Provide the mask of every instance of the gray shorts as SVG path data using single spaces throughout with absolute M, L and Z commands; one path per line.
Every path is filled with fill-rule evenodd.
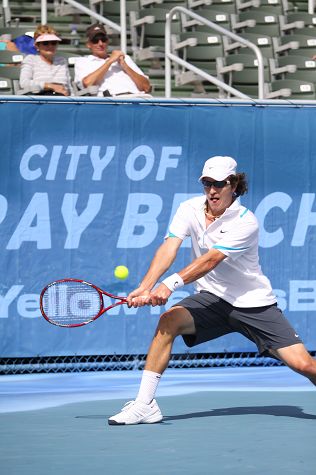
M 207 291 L 202 291 L 178 302 L 176 306 L 181 306 L 187 309 L 193 317 L 197 334 L 191 335 L 182 335 L 184 341 L 189 348 L 194 346 L 233 332 L 238 332 L 256 344 L 261 355 L 269 355 L 269 349 L 278 349 L 302 342 L 301 340 L 276 304 L 262 307 L 244 308 L 237 308 L 222 299 Z

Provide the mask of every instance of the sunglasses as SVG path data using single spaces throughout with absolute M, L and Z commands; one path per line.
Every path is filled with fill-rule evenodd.
M 56 41 L 43 41 L 38 43 L 41 44 L 45 46 L 56 46 L 58 42 Z
M 106 36 L 102 35 L 103 36 L 98 36 L 94 37 L 91 41 L 94 45 L 95 44 L 99 43 L 100 40 L 102 43 L 106 43 L 108 40 L 108 38 Z
M 225 186 L 230 184 L 230 181 L 228 180 L 216 181 L 212 181 L 204 179 L 203 178 L 202 183 L 203 187 L 207 188 L 211 188 L 212 186 L 216 188 L 224 188 Z

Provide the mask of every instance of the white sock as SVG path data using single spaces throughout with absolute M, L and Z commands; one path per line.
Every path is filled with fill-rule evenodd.
M 138 394 L 136 399 L 146 404 L 148 404 L 154 399 L 155 395 L 161 376 L 161 374 L 152 371 L 144 370 L 143 373 L 141 382 Z

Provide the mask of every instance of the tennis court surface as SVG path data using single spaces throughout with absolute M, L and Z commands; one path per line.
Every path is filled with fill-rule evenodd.
M 125 473 L 132 475 L 215 474 L 256 475 L 268 473 L 272 475 L 287 474 L 316 475 L 316 389 L 307 380 L 284 367 L 261 367 L 257 368 L 228 368 L 168 370 L 162 379 L 157 398 L 164 416 L 161 424 L 132 426 L 108 426 L 107 418 L 117 412 L 126 401 L 135 397 L 141 375 L 141 371 L 0 376 L 0 406 L 0 475 L 91 475 L 98 474 L 117 475 Z

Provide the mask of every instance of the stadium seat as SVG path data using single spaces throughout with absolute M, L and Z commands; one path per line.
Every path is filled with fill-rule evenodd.
M 280 57 L 276 60 L 271 60 L 271 74 L 275 77 L 290 79 L 294 79 L 305 80 L 311 82 L 316 83 L 316 61 L 310 58 L 301 56 L 289 55 Z
M 199 32 L 186 32 L 174 37 L 172 44 L 172 50 L 173 54 L 178 55 L 184 60 L 212 76 L 216 77 L 217 73 L 216 66 L 216 59 L 224 54 L 221 35 L 215 33 Z M 213 94 L 218 91 L 218 87 L 207 81 L 202 77 L 185 68 L 180 68 L 175 64 L 175 70 L 176 86 L 187 84 L 194 84 L 196 94 Z
M 304 26 L 306 27 L 310 26 L 312 27 L 316 26 L 316 14 L 311 14 L 304 12 L 291 12 L 286 15 L 286 19 L 287 23 L 291 23 L 296 21 L 300 21 L 304 22 Z
M 21 68 L 20 65 L 15 65 L 17 66 L 1 66 L 0 69 L 0 73 L 2 77 L 11 78 L 9 79 L 15 80 L 19 80 Z
M 23 54 L 19 52 L 14 52 L 6 50 L 2 51 L 0 51 L 0 64 L 5 65 L 16 65 L 21 64 L 24 58 Z
M 5 78 L 11 81 L 11 83 L 14 93 L 16 94 L 19 88 L 19 82 L 21 67 L 18 65 L 14 66 L 1 66 L 0 69 L 0 74 L 2 78 Z
M 224 58 L 218 58 L 217 63 L 217 77 L 231 86 L 247 95 L 251 97 L 258 97 L 258 64 L 257 59 L 247 54 L 236 54 L 227 56 Z M 271 76 L 270 78 L 269 62 L 267 58 L 263 58 L 264 66 L 264 82 L 270 82 Z
M 4 26 L 0 27 L 0 36 L 5 35 L 10 35 L 11 39 L 14 39 L 25 34 L 34 32 L 36 28 L 36 25 L 33 25 L 33 27 L 25 26 L 14 27 L 8 26 Z
M 273 58 L 275 53 L 274 52 L 273 42 L 271 37 L 266 35 L 261 34 L 249 33 L 242 33 L 242 37 L 257 46 L 260 50 L 263 56 L 269 58 Z M 250 48 L 246 47 L 239 42 L 234 42 L 224 36 L 223 42 L 225 54 L 234 53 L 238 53 L 255 55 L 254 51 Z
M 6 10 L 6 23 L 8 26 L 29 24 L 39 24 L 41 20 L 41 3 L 36 1 L 32 2 L 13 2 L 9 1 Z
M 164 57 L 165 33 L 165 28 L 166 16 L 170 9 L 162 8 L 144 8 L 139 13 L 135 12 L 130 12 L 131 22 L 131 29 L 132 47 L 134 52 L 135 58 L 140 61 L 144 60 Z M 175 15 L 172 21 L 172 34 L 179 34 L 181 31 L 181 26 L 180 15 Z
M 183 33 L 178 36 L 179 41 L 174 47 L 178 52 L 182 50 L 182 55 L 183 59 L 194 64 L 199 68 L 199 64 L 204 65 L 208 64 L 207 72 L 211 73 L 216 71 L 216 58 L 224 55 L 222 39 L 221 35 L 211 31 L 209 32 L 187 32 Z
M 275 36 L 280 36 L 281 32 L 280 29 L 279 16 L 265 11 L 261 11 L 257 9 L 251 9 L 251 10 L 242 12 L 237 16 L 231 16 L 234 20 L 232 25 L 235 32 L 239 34 L 242 32 L 246 32 L 250 33 L 267 35 L 272 37 Z M 253 25 L 248 27 L 250 21 L 252 21 Z
M 90 19 L 86 14 L 74 7 L 68 4 L 62 0 L 54 0 L 54 15 L 58 17 L 66 16 L 70 16 L 75 17 L 81 21 L 85 22 L 90 23 Z M 81 0 L 80 3 L 90 9 L 90 5 L 89 0 Z
M 294 55 L 300 55 L 312 58 L 316 53 L 316 33 L 314 37 L 304 35 L 300 35 L 296 33 L 296 34 L 287 35 L 279 38 L 273 38 L 274 51 L 278 57 L 285 54 Z
M 182 6 L 187 7 L 187 1 L 185 0 L 140 0 L 140 7 L 143 8 L 162 8 L 170 10 L 171 9 L 176 6 Z M 132 0 L 127 0 L 130 1 Z
M 194 12 L 211 22 L 215 23 L 224 28 L 231 30 L 231 15 L 227 13 L 214 10 L 204 9 Z M 191 22 L 190 26 L 196 31 L 206 32 L 210 32 L 214 31 L 207 26 L 195 20 Z
M 247 0 L 249 1 L 236 0 L 236 4 L 237 12 L 249 11 L 253 9 L 264 12 L 268 12 L 274 15 L 283 15 L 290 11 L 294 10 L 294 5 L 286 0 Z
M 0 95 L 14 95 L 14 91 L 11 79 L 7 78 L 1 76 L 1 70 L 0 72 Z
M 289 99 L 306 100 L 315 100 L 315 87 L 313 83 L 307 81 L 291 79 L 282 79 L 280 80 L 271 81 L 269 88 L 269 92 L 267 94 L 267 98 L 280 98 L 285 97 Z
M 293 2 L 295 11 L 302 12 L 308 12 L 308 0 L 300 0 L 298 1 L 294 0 Z
M 297 34 L 309 36 L 315 36 L 316 15 L 310 15 L 304 12 L 297 12 L 295 13 L 290 13 L 285 16 L 280 17 L 281 29 L 284 34 Z
M 293 33 L 306 36 L 315 37 L 315 27 L 313 26 L 309 26 L 307 27 L 300 27 L 299 30 L 293 31 Z
M 206 0 L 203 2 L 202 0 L 197 2 L 196 0 L 188 0 L 188 8 L 195 11 L 195 13 L 199 14 L 199 10 L 200 8 L 218 11 L 219 12 L 224 12 L 230 14 L 237 13 L 236 6 L 236 0 Z
M 90 8 L 97 11 L 101 15 L 105 17 L 115 23 L 120 25 L 120 9 L 121 9 L 119 0 L 110 1 L 98 0 L 90 0 Z M 126 0 L 126 15 L 127 29 L 130 30 L 129 21 L 129 13 L 132 11 L 139 11 L 140 7 L 140 2 L 137 0 Z M 97 9 L 97 5 L 99 8 Z

